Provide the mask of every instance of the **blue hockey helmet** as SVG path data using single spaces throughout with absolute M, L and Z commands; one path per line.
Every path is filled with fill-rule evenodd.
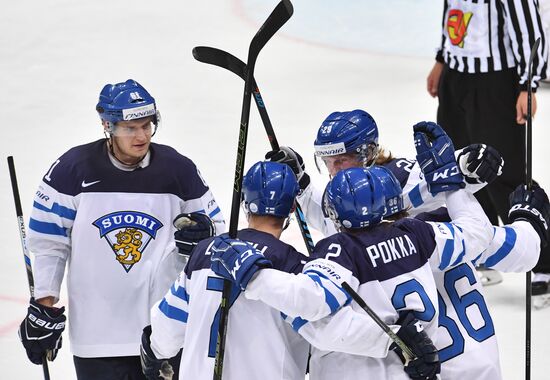
M 379 178 L 384 188 L 384 194 L 386 201 L 386 212 L 383 217 L 390 216 L 404 210 L 402 191 L 400 183 L 393 173 L 387 168 L 383 166 L 375 165 L 369 168 L 370 172 Z
M 157 110 L 155 100 L 144 87 L 134 80 L 129 79 L 121 83 L 105 85 L 101 91 L 96 109 L 100 116 L 101 120 L 106 121 L 108 125 L 108 132 L 112 133 L 116 122 L 133 120 L 153 116 L 153 123 L 157 126 L 160 120 L 160 116 Z
M 347 112 L 333 112 L 324 120 L 319 129 L 314 144 L 315 152 L 315 156 L 320 158 L 338 155 L 346 153 L 355 153 L 359 154 L 365 165 L 376 158 L 378 147 L 378 129 L 375 121 L 370 114 L 360 109 Z
M 327 185 L 324 196 L 323 205 L 325 213 L 335 222 L 338 227 L 344 227 L 348 229 L 369 227 L 375 225 L 381 221 L 385 211 L 385 205 L 384 188 L 380 179 L 366 168 L 360 168 L 356 167 L 346 169 L 339 171 L 336 175 Z
M 242 193 L 245 210 L 256 215 L 270 215 L 285 218 L 289 215 L 292 210 L 296 196 L 299 190 L 299 186 L 295 175 L 292 170 L 288 165 L 276 162 L 262 161 L 253 165 L 248 171 L 243 179 Z

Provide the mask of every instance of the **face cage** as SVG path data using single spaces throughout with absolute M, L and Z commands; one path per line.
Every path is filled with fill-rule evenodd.
M 337 231 L 341 231 L 342 225 L 338 219 L 338 214 L 332 204 L 329 203 L 325 190 L 325 192 L 323 195 L 323 205 L 322 209 L 324 217 L 329 219 L 334 223 L 337 230 Z
M 157 129 L 161 126 L 161 120 L 162 122 L 161 116 L 159 111 L 157 110 L 151 122 L 154 127 L 153 126 L 151 137 L 153 137 L 156 133 Z M 115 131 L 116 127 L 115 122 L 115 124 L 109 121 L 107 121 L 107 127 L 105 131 L 109 136 L 109 137 L 113 136 L 117 136 Z
M 368 168 L 374 165 L 378 156 L 379 152 L 379 145 L 375 143 L 370 143 L 367 145 L 362 145 L 356 149 L 356 153 L 357 161 L 362 163 L 362 167 Z M 317 169 L 319 173 L 324 175 L 328 175 L 332 178 L 325 163 L 322 158 L 314 153 L 314 161 Z

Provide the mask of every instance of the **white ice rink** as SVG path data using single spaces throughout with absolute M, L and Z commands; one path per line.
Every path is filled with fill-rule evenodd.
M 25 217 L 29 216 L 36 186 L 53 161 L 69 148 L 103 137 L 95 108 L 98 94 L 104 84 L 136 79 L 153 94 L 162 113 L 163 123 L 153 141 L 172 145 L 197 163 L 228 219 L 243 88 L 243 81 L 227 71 L 196 62 L 190 51 L 196 45 L 218 46 L 245 60 L 249 42 L 262 22 L 276 4 L 276 0 L 218 0 L 182 1 L 108 0 L 80 1 L 61 0 L 16 2 L 2 0 L 0 15 L 0 113 L 3 125 L 0 143 L 0 227 L 2 243 L 0 267 L 0 379 L 42 379 L 41 367 L 29 363 L 15 331 L 26 312 L 28 291 L 6 160 L 7 155 L 14 155 Z M 412 126 L 417 120 L 435 120 L 437 104 L 426 92 L 425 79 L 434 62 L 433 53 L 439 39 L 441 0 L 330 1 L 295 0 L 295 15 L 264 48 L 256 64 L 256 78 L 281 145 L 289 145 L 305 155 L 307 167 L 315 182 L 322 183 L 327 179 L 315 174 L 312 156 L 315 133 L 323 118 L 334 110 L 365 109 L 374 116 L 380 129 L 382 145 L 391 149 L 395 155 L 413 157 Z M 507 380 L 523 379 L 524 369 L 524 274 L 506 275 L 503 283 L 485 290 L 500 341 L 502 366 Z M 550 190 L 550 173 L 547 162 L 550 120 L 550 90 L 548 86 L 537 91 L 538 112 L 534 120 L 533 173 L 542 185 Z M 548 379 L 550 309 L 533 312 L 532 379 Z M 246 167 L 263 157 L 269 145 L 256 110 L 252 108 L 246 160 Z M 65 344 L 58 358 L 49 365 L 52 379 L 75 379 L 66 332 Z M 295 225 L 285 238 L 303 248 Z

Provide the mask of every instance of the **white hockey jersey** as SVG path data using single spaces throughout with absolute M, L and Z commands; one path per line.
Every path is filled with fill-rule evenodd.
M 152 327 L 151 346 L 157 358 L 173 357 L 183 345 L 183 351 L 180 368 L 180 378 L 198 380 L 212 380 L 220 311 L 220 303 L 224 280 L 211 272 L 210 249 L 212 238 L 199 243 L 180 277 L 158 305 L 151 309 L 151 321 Z M 237 287 L 233 287 L 230 299 L 223 372 L 223 378 L 229 380 L 304 380 L 310 345 L 285 322 L 278 311 L 261 302 L 245 298 Z M 240 239 L 253 243 L 273 264 L 275 271 L 290 276 L 301 271 L 305 257 L 290 246 L 280 241 L 270 234 L 251 229 L 243 229 L 237 234 Z M 323 303 L 322 313 L 328 314 L 335 307 L 347 300 L 346 294 L 340 291 L 338 305 L 334 305 L 325 301 L 325 288 L 319 283 L 312 291 L 302 293 L 304 299 L 312 299 Z M 326 280 L 333 291 L 337 286 Z
M 58 300 L 66 264 L 69 302 L 69 335 L 73 354 L 80 357 L 138 356 L 142 328 L 149 324 L 149 311 L 152 305 L 162 297 L 184 265 L 183 259 L 177 254 L 173 236 L 172 219 L 181 212 L 203 211 L 214 219 L 218 233 L 226 230 L 223 217 L 210 191 L 200 176 L 193 162 L 165 145 L 151 144 L 149 165 L 132 171 L 120 170 L 111 163 L 107 150 L 106 141 L 102 140 L 73 148 L 59 158 L 44 177 L 35 196 L 29 227 L 29 248 L 34 255 L 35 298 L 51 296 Z
M 436 342 L 442 364 L 441 374 L 443 379 L 457 380 L 467 378 L 474 378 L 482 380 L 497 380 L 502 378 L 499 357 L 497 339 L 493 322 L 483 295 L 482 286 L 476 275 L 475 265 L 480 264 L 505 272 L 524 272 L 533 268 L 538 260 L 540 249 L 540 238 L 531 225 L 524 221 L 518 221 L 503 227 L 493 227 L 493 238 L 489 246 L 483 253 L 476 257 L 463 255 L 453 268 L 443 269 L 439 257 L 433 257 L 430 261 L 438 290 L 439 306 L 439 329 Z M 418 218 L 430 220 L 445 220 L 445 216 L 440 213 L 434 213 L 430 215 L 420 214 Z

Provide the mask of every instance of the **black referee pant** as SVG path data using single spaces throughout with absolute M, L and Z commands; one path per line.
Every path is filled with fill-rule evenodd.
M 519 78 L 515 68 L 497 72 L 473 74 L 459 72 L 445 67 L 441 76 L 438 90 L 439 104 L 437 115 L 437 121 L 446 131 L 452 139 L 456 149 L 475 143 L 484 143 L 497 149 L 503 157 L 505 162 L 502 175 L 475 195 L 492 223 L 497 226 L 499 216 L 504 224 L 508 224 L 509 195 L 518 185 L 525 182 L 525 149 L 524 126 L 516 124 L 516 102 L 520 91 L 518 83 Z M 550 245 L 541 251 L 540 259 L 533 271 L 539 273 L 550 273 Z

